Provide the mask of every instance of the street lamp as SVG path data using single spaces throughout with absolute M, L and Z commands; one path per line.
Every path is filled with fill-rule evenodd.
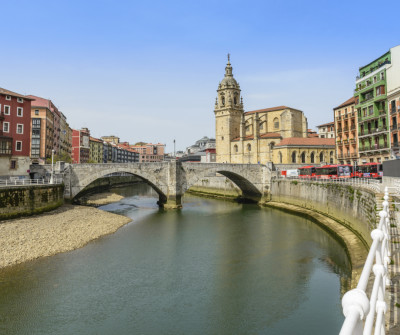
M 54 172 L 53 165 L 54 152 L 55 152 L 53 148 L 52 152 L 52 156 L 51 171 L 50 184 L 53 184 L 54 183 L 53 176 Z

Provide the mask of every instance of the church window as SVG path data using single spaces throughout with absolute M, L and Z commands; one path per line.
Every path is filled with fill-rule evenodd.
M 305 163 L 306 157 L 306 155 L 304 151 L 301 155 L 301 162 L 304 163 Z
M 224 137 L 222 135 L 221 140 L 224 140 Z
M 237 154 L 238 150 L 238 146 L 236 145 L 234 145 L 234 152 L 236 152 Z
M 252 151 L 251 150 L 251 144 L 248 144 L 247 147 L 248 152 Z
M 282 154 L 280 151 L 278 155 L 279 157 L 279 161 L 281 165 L 283 160 L 282 159 Z
M 222 105 L 225 105 L 225 97 L 222 97 Z
M 310 159 L 311 163 L 315 163 L 315 154 L 312 152 L 310 156 Z
M 292 163 L 296 163 L 296 152 L 293 152 L 292 155 Z
M 274 144 L 276 143 L 272 142 L 268 145 L 270 146 L 270 150 L 273 150 L 274 146 L 276 145 Z
M 260 129 L 263 129 L 264 125 L 264 123 L 261 123 L 260 125 Z
M 321 152 L 320 155 L 320 162 L 323 162 L 324 158 L 323 152 Z
M 238 97 L 234 96 L 234 105 L 238 104 L 237 103 L 237 98 Z
M 278 118 L 274 118 L 273 122 L 274 126 L 274 129 L 279 129 L 279 119 Z

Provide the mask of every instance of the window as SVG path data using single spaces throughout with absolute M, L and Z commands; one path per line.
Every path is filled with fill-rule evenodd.
M 35 110 L 35 115 L 39 115 L 39 110 Z
M 23 115 L 23 108 L 21 107 L 17 107 L 17 115 L 18 117 L 22 117 Z
M 3 122 L 3 132 L 8 133 L 9 133 L 9 122 Z
M 274 118 L 273 122 L 274 126 L 274 129 L 279 129 L 279 119 L 278 118 Z
M 252 151 L 251 150 L 251 144 L 248 144 L 247 147 L 248 152 Z
M 261 123 L 260 125 L 260 129 L 263 129 L 264 123 Z
M 278 155 L 279 157 L 279 161 L 282 165 L 282 159 L 283 161 L 282 157 L 282 153 L 280 151 Z
M 377 77 L 375 75 L 374 77 L 374 83 L 378 82 L 377 81 Z
M 16 131 L 17 134 L 23 134 L 23 124 L 17 124 Z
M 381 80 L 385 79 L 384 78 L 384 72 L 383 72 L 379 75 L 381 75 Z
M 10 169 L 16 169 L 17 167 L 16 160 L 11 160 L 10 165 Z
M 367 115 L 367 109 L 365 108 L 363 108 L 363 117 L 366 117 Z
M 292 163 L 296 163 L 296 152 L 293 152 L 292 155 Z
M 368 107 L 368 115 L 372 115 L 374 111 L 373 109 L 373 105 L 372 105 Z
M 23 101 L 23 98 L 17 98 L 17 102 L 22 103 L 23 103 L 24 99 Z
M 310 157 L 311 163 L 315 163 L 315 157 L 314 153 L 311 153 Z
M 320 162 L 323 162 L 324 160 L 324 156 L 322 151 L 320 154 Z
M 22 151 L 22 141 L 16 141 L 16 149 L 14 150 L 18 151 Z
M 236 145 L 234 145 L 234 152 L 236 152 L 237 154 L 238 150 L 238 146 Z
M 6 105 L 4 107 L 4 115 L 10 115 L 10 106 Z
M 301 155 L 301 162 L 304 163 L 305 163 L 306 157 L 305 153 L 304 151 Z
M 7 95 L 6 98 L 6 100 L 11 100 L 11 96 Z

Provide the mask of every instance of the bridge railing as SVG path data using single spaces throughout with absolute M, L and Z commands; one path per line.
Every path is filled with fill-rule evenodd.
M 390 230 L 389 219 L 390 215 L 389 206 L 389 194 L 387 186 L 385 190 L 384 200 L 382 204 L 383 209 L 379 213 L 380 220 L 377 228 L 371 232 L 372 242 L 366 261 L 356 288 L 349 291 L 343 296 L 342 301 L 343 312 L 345 319 L 339 335 L 357 335 L 361 334 L 366 335 L 372 334 L 373 330 L 375 335 L 381 335 L 385 334 L 385 320 L 384 315 L 387 309 L 387 305 L 385 301 L 385 294 L 386 288 L 390 283 L 388 276 L 388 265 L 391 261 L 389 243 L 390 238 L 389 234 Z M 369 297 L 367 295 L 367 287 L 372 270 L 374 277 L 373 287 Z
M 60 183 L 64 182 L 62 178 L 53 178 L 53 181 L 48 180 L 44 179 L 19 179 L 15 178 L 17 179 L 0 180 L 0 187 L 20 186 L 37 185 L 62 184 Z
M 331 183 L 357 186 L 369 189 L 379 193 L 382 187 L 382 180 L 378 179 L 366 178 L 339 178 L 325 179 L 312 177 L 310 178 L 301 178 L 298 176 L 290 177 L 286 177 L 278 176 L 278 179 L 285 179 L 296 180 L 306 182 L 327 183 Z

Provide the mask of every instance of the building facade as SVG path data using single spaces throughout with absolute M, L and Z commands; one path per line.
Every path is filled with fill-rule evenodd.
M 89 163 L 90 151 L 90 132 L 88 128 L 81 128 L 81 130 L 77 130 L 73 129 L 72 134 L 72 163 L 78 164 L 85 163 Z
M 142 162 L 160 162 L 164 160 L 164 158 L 165 144 L 157 143 L 158 144 L 147 143 L 146 144 L 140 145 L 130 145 L 130 148 L 139 153 L 139 161 Z
M 103 163 L 103 141 L 99 139 L 90 136 L 89 141 L 90 150 L 89 157 L 89 162 L 94 163 Z
M 390 159 L 391 155 L 391 147 L 390 118 L 388 104 L 388 94 L 389 88 L 394 94 L 395 87 L 399 85 L 400 46 L 397 46 L 371 62 L 364 66 L 360 67 L 359 74 L 356 79 L 356 87 L 354 96 L 356 100 L 355 105 L 358 115 L 358 127 L 359 145 L 360 163 L 375 162 L 380 162 Z
M 225 70 L 225 76 L 218 86 L 214 112 L 216 123 L 216 162 L 221 163 L 250 163 L 254 164 L 272 162 L 278 164 L 320 162 L 317 158 L 322 157 L 324 162 L 330 162 L 333 155 L 332 161 L 336 163 L 334 140 L 315 137 L 309 137 L 307 121 L 303 111 L 285 106 L 281 106 L 245 112 L 239 84 L 233 77 L 231 64 L 229 58 Z
M 0 176 L 15 176 L 26 177 L 29 175 L 30 157 L 30 145 L 31 117 L 30 113 L 31 107 L 31 98 L 2 88 L 0 88 Z
M 349 164 L 353 165 L 359 163 L 358 142 L 358 134 L 357 130 L 358 120 L 358 115 L 355 110 L 355 98 L 352 97 L 337 107 L 333 109 L 334 113 L 336 136 L 336 149 L 337 159 L 340 164 Z
M 317 126 L 318 132 L 318 137 L 323 138 L 335 138 L 335 122 L 331 122 L 327 123 Z

